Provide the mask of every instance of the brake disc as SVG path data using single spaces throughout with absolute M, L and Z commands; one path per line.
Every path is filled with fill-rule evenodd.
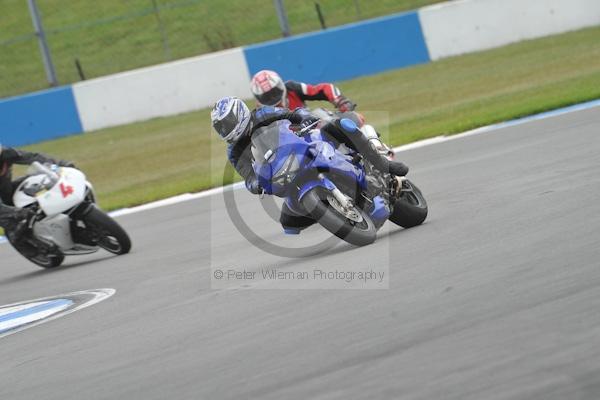
M 330 205 L 337 211 L 345 217 L 357 223 L 363 222 L 362 214 L 357 210 L 355 206 L 354 206 L 349 209 L 343 207 L 333 195 L 327 195 L 327 199 Z

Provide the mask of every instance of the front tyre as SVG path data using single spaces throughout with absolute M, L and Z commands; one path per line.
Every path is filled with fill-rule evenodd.
M 86 227 L 92 231 L 97 238 L 97 245 L 113 254 L 120 255 L 129 253 L 131 246 L 131 241 L 125 230 L 113 219 L 104 212 L 96 207 L 92 207 L 90 211 L 85 215 L 84 220 Z
M 395 203 L 392 215 L 388 219 L 403 228 L 410 228 L 422 224 L 425 220 L 428 214 L 428 207 L 425 199 L 419 188 L 407 179 L 403 181 L 401 194 Z
M 376 234 L 377 230 L 369 215 L 359 208 L 355 206 L 353 212 L 356 218 L 351 219 L 343 215 L 335 205 L 332 196 L 328 196 L 328 192 L 320 187 L 316 187 L 305 194 L 301 201 L 302 205 L 309 214 L 313 218 L 326 229 L 338 237 L 351 244 L 358 246 L 364 246 L 373 243 L 376 238 Z

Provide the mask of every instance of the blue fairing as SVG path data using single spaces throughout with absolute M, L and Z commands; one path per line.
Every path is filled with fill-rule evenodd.
M 326 141 L 321 141 L 317 142 L 313 142 L 313 149 L 316 150 L 315 154 L 316 156 L 311 166 L 312 167 L 324 172 L 332 172 L 358 182 L 361 189 L 366 189 L 366 176 L 362 168 L 352 163 L 348 157 L 336 151 L 332 145 Z
M 276 143 L 276 145 L 268 147 L 274 152 L 268 160 L 255 160 L 254 169 L 260 185 L 265 189 L 266 193 L 283 197 L 287 189 L 285 184 L 279 184 L 272 179 L 284 165 L 286 161 L 291 155 L 295 156 L 301 166 L 305 163 L 310 145 L 305 141 L 297 136 L 289 129 L 290 121 L 285 120 L 281 120 L 275 122 L 264 130 L 264 135 L 277 135 L 276 138 L 268 138 L 266 141 L 268 146 L 269 142 Z
M 373 208 L 370 213 L 370 217 L 371 216 L 376 225 L 382 225 L 389 218 L 390 214 L 390 210 L 381 196 L 377 196 L 373 198 Z
M 286 198 L 286 201 L 292 210 L 299 211 L 298 204 L 302 197 L 313 188 L 320 186 L 332 191 L 336 186 L 332 181 L 322 175 L 317 178 L 315 172 L 325 173 L 329 176 L 339 176 L 351 182 L 356 182 L 360 188 L 366 189 L 366 176 L 362 167 L 352 163 L 350 158 L 337 151 L 318 130 L 301 138 L 290 130 L 290 122 L 286 120 L 277 121 L 265 128 L 261 128 L 253 135 L 252 140 L 256 152 L 255 157 L 254 170 L 261 186 L 265 189 L 266 193 Z M 304 175 L 310 176 L 309 180 L 302 179 Z M 299 187 L 291 182 L 302 182 Z M 287 174 L 288 170 L 294 173 Z
M 330 191 L 335 189 L 335 185 L 330 180 L 325 177 L 323 177 L 318 180 L 312 180 L 304 183 L 298 192 L 297 197 L 299 203 L 306 193 L 315 188 L 320 186 Z

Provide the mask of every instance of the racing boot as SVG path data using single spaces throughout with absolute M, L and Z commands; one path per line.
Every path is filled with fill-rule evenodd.
M 33 217 L 35 217 L 35 213 L 28 209 L 23 209 L 5 206 L 13 210 L 13 214 L 11 220 L 6 225 L 6 233 L 12 243 L 20 243 L 25 235 L 30 229 L 30 224 Z
M 373 146 L 371 141 L 357 126 L 352 120 L 344 118 L 335 122 L 338 128 L 343 131 L 350 140 L 358 152 L 376 168 L 380 171 L 389 173 L 395 176 L 404 176 L 408 173 L 409 169 L 406 165 L 401 162 L 390 160 L 387 156 L 387 154 L 382 154 Z
M 299 215 L 292 211 L 289 207 L 286 202 L 284 202 L 281 211 L 280 218 L 280 222 L 284 231 L 285 235 L 298 235 L 304 229 L 314 224 L 316 221 L 310 217 Z
M 26 209 L 17 209 L 16 207 L 12 222 L 6 225 L 5 233 L 9 241 L 17 251 L 27 258 L 33 257 L 38 254 L 38 249 L 27 241 L 27 235 L 29 235 L 31 231 L 31 224 L 36 215 L 33 211 Z

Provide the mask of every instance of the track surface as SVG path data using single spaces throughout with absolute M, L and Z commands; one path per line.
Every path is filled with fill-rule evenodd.
M 357 398 L 450 399 L 599 399 L 600 391 L 600 109 L 594 109 L 409 151 L 401 155 L 413 169 L 411 175 L 430 201 L 430 217 L 425 225 L 409 230 L 392 227 L 372 246 L 358 249 L 341 244 L 327 254 L 302 260 L 281 259 L 253 248 L 233 228 L 221 204 L 210 197 L 120 218 L 134 240 L 134 253 L 119 259 L 103 254 L 67 260 L 67 265 L 52 272 L 40 271 L 17 256 L 7 245 L 0 246 L 0 304 L 91 288 L 114 287 L 117 295 L 91 308 L 0 340 L 0 399 L 241 399 L 340 399 Z M 253 267 L 278 265 L 282 267 L 360 265 L 391 260 L 390 290 L 210 290 L 210 259 L 229 265 Z M 241 208 L 267 237 L 279 237 L 279 227 L 267 219 L 256 200 L 249 197 Z M 322 233 L 316 227 L 300 238 L 306 240 Z

